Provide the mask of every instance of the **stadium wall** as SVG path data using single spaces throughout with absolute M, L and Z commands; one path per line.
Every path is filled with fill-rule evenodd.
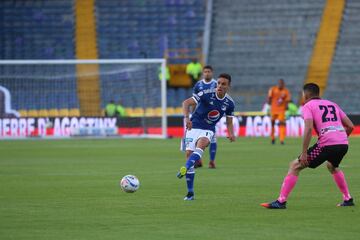
M 35 138 L 47 137 L 52 138 L 87 137 L 101 137 L 138 136 L 144 134 L 144 130 L 139 127 L 132 127 L 129 123 L 129 118 L 84 117 L 59 117 L 57 118 L 0 118 L 0 139 Z M 245 137 L 268 137 L 270 133 L 271 122 L 269 116 L 258 116 L 239 116 L 235 117 L 234 128 L 236 136 Z M 168 117 L 168 137 L 183 137 L 183 118 L 179 116 L 175 117 Z M 302 135 L 304 127 L 301 117 L 291 117 L 287 122 L 287 137 L 298 137 Z M 216 130 L 217 137 L 226 137 L 227 133 L 225 119 L 224 117 L 218 124 Z M 349 116 L 356 126 L 353 135 L 360 136 L 360 115 L 351 115 Z M 146 128 L 147 134 L 161 134 L 161 125 L 154 125 Z M 141 118 L 131 118 L 132 122 L 137 121 L 142 122 Z M 276 128 L 276 135 L 279 130 Z

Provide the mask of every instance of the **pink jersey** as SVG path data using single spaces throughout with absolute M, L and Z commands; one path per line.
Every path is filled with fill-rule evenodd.
M 302 111 L 302 115 L 304 120 L 311 119 L 313 120 L 314 127 L 318 135 L 318 143 L 320 147 L 324 146 L 342 144 L 348 144 L 348 140 L 346 132 L 342 124 L 342 120 L 346 115 L 336 103 L 326 100 L 318 98 L 319 99 L 313 99 L 308 102 L 303 106 Z

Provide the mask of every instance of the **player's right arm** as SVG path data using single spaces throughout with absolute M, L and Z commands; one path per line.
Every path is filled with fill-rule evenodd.
M 272 92 L 273 88 L 271 87 L 268 92 L 268 103 L 270 106 L 272 101 L 272 97 L 273 93 L 272 95 L 273 90 Z
M 301 164 L 303 167 L 308 166 L 307 154 L 307 150 L 309 147 L 310 142 L 312 137 L 313 123 L 313 119 L 305 119 L 304 121 L 305 123 L 303 141 L 302 152 L 299 158 L 299 160 Z
M 193 95 L 200 93 L 199 92 L 199 82 L 196 82 L 193 88 Z
M 300 164 L 304 167 L 308 166 L 308 158 L 307 151 L 309 147 L 310 141 L 311 141 L 313 128 L 314 128 L 312 111 L 306 106 L 304 106 L 303 109 L 304 128 L 304 132 L 302 148 L 302 152 L 299 158 Z
M 183 114 L 187 130 L 191 130 L 192 126 L 192 122 L 190 120 L 190 107 L 194 110 L 197 104 L 197 103 L 193 97 L 192 97 L 190 98 L 189 98 L 184 101 L 183 102 L 182 107 L 183 105 Z

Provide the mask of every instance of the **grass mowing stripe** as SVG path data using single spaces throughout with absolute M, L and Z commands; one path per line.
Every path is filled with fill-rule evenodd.
M 184 155 L 178 151 L 179 139 L 160 140 L 138 139 L 127 139 L 32 141 L 0 141 L 0 239 L 185 239 L 357 239 L 360 235 L 360 231 L 357 225 L 360 220 L 360 216 L 357 208 L 335 208 L 336 203 L 341 201 L 341 195 L 326 168 L 322 166 L 315 170 L 305 170 L 301 175 L 297 185 L 288 201 L 288 209 L 284 211 L 273 211 L 261 208 L 259 203 L 276 199 L 283 178 L 287 171 L 288 162 L 297 156 L 301 148 L 301 139 L 287 139 L 285 146 L 271 146 L 268 139 L 258 138 L 242 138 L 233 143 L 228 143 L 226 139 L 219 139 L 217 159 L 217 170 L 204 168 L 197 169 L 195 183 L 196 201 L 186 202 L 182 200 L 186 193 L 185 180 L 174 177 L 178 169 L 184 162 Z M 350 138 L 351 147 L 342 165 L 352 194 L 356 201 L 360 195 L 359 189 L 360 179 L 360 138 Z M 128 174 L 135 174 L 140 180 L 141 185 L 139 191 L 133 194 L 127 194 L 120 191 L 119 184 L 120 178 Z M 206 167 L 208 159 L 208 150 L 203 158 Z

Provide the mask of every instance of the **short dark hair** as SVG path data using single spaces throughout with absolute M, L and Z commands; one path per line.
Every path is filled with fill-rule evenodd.
M 230 84 L 231 82 L 231 76 L 229 74 L 225 73 L 221 73 L 218 77 L 219 78 L 224 78 L 228 80 Z
M 305 92 L 309 92 L 311 96 L 319 96 L 320 92 L 320 89 L 318 85 L 314 83 L 308 83 L 304 85 L 303 90 Z
M 211 65 L 207 65 L 203 67 L 203 70 L 208 69 L 212 71 L 213 71 L 213 69 Z

